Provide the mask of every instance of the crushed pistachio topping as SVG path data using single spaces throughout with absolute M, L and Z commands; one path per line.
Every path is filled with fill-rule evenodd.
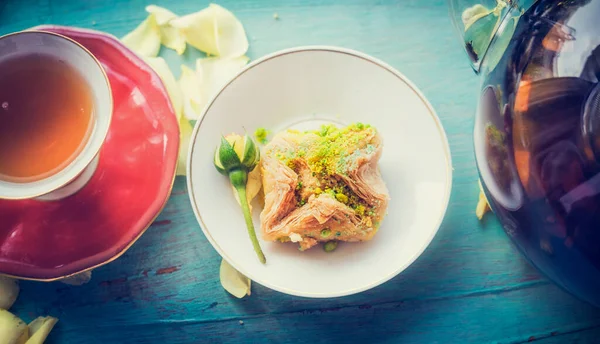
M 376 129 L 367 124 L 355 123 L 345 127 L 339 128 L 334 125 L 324 125 L 318 130 L 301 131 L 289 129 L 288 133 L 306 135 L 296 149 L 274 148 L 273 155 L 291 169 L 298 173 L 301 166 L 308 166 L 313 177 L 317 179 L 316 186 L 305 186 L 306 182 L 300 179 L 296 187 L 296 206 L 300 207 L 306 204 L 308 200 L 307 192 L 302 189 L 309 188 L 309 193 L 317 197 L 327 194 L 354 210 L 357 217 L 370 217 L 376 214 L 377 206 L 371 206 L 354 193 L 341 177 L 346 175 L 349 170 L 356 169 L 360 158 L 373 153 L 376 148 L 375 138 L 377 134 Z
M 328 176 L 338 174 L 344 174 L 348 169 L 348 164 L 362 154 L 370 152 L 361 152 L 369 149 L 369 145 L 376 134 L 376 130 L 368 125 L 360 123 L 355 123 L 343 128 L 338 128 L 333 125 L 324 125 L 318 130 L 304 132 L 316 134 L 311 140 L 307 140 L 304 144 L 299 147 L 298 153 L 298 157 L 305 157 L 311 171 L 317 175 Z M 371 152 L 375 149 L 371 144 Z
M 257 128 L 254 134 L 255 136 L 255 137 L 259 143 L 264 144 L 266 144 L 268 140 L 267 138 L 270 133 L 270 131 L 269 131 L 264 128 Z

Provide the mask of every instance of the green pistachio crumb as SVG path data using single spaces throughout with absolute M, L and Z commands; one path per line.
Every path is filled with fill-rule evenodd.
M 323 247 L 325 252 L 332 252 L 337 248 L 338 244 L 338 242 L 336 241 L 329 241 L 325 243 Z
M 269 131 L 264 128 L 257 128 L 254 134 L 257 140 L 258 141 L 262 144 L 263 144 L 267 143 L 267 138 L 270 133 L 270 131 Z
M 363 216 L 365 212 L 365 206 L 361 205 L 357 205 L 359 206 L 356 206 L 355 210 L 355 214 L 359 216 Z
M 341 193 L 337 193 L 335 196 L 336 199 L 340 202 L 344 203 L 348 203 L 348 197 L 345 195 Z

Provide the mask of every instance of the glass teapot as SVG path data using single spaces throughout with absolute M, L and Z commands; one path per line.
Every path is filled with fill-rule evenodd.
M 481 75 L 482 81 L 474 131 L 474 143 L 477 166 L 485 194 L 508 235 L 529 261 L 557 284 L 583 300 L 600 308 L 600 0 L 559 0 L 543 1 L 491 0 L 471 1 L 449 0 L 450 14 L 475 72 Z

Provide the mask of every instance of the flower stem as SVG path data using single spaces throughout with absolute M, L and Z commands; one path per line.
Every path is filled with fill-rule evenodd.
M 255 231 L 252 218 L 248 204 L 245 184 L 244 186 L 236 187 L 240 201 L 247 227 L 248 232 L 255 251 L 260 261 L 264 264 L 266 263 L 266 259 L 259 244 Z

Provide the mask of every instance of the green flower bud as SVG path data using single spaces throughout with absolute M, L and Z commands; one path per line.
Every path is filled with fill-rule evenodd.
M 257 148 L 255 143 L 251 137 L 245 134 L 244 139 L 244 153 L 242 158 L 242 164 L 248 168 L 248 171 L 252 171 L 258 163 L 260 159 L 260 150 Z
M 229 135 L 231 136 L 221 138 L 221 142 L 215 151 L 214 162 L 215 167 L 222 175 L 229 175 L 231 172 L 240 170 L 246 172 L 252 171 L 256 166 L 260 159 L 260 152 L 257 148 L 255 143 L 250 136 L 246 135 L 243 137 L 235 135 Z
M 249 236 L 255 251 L 261 263 L 265 264 L 266 260 L 257 239 L 250 211 L 247 200 L 246 187 L 249 172 L 255 169 L 260 159 L 260 152 L 252 138 L 246 134 L 244 137 L 235 134 L 231 134 L 226 137 L 222 137 L 220 145 L 216 148 L 214 158 L 214 165 L 218 172 L 228 177 L 232 186 L 236 189 L 240 202 L 246 223 Z

